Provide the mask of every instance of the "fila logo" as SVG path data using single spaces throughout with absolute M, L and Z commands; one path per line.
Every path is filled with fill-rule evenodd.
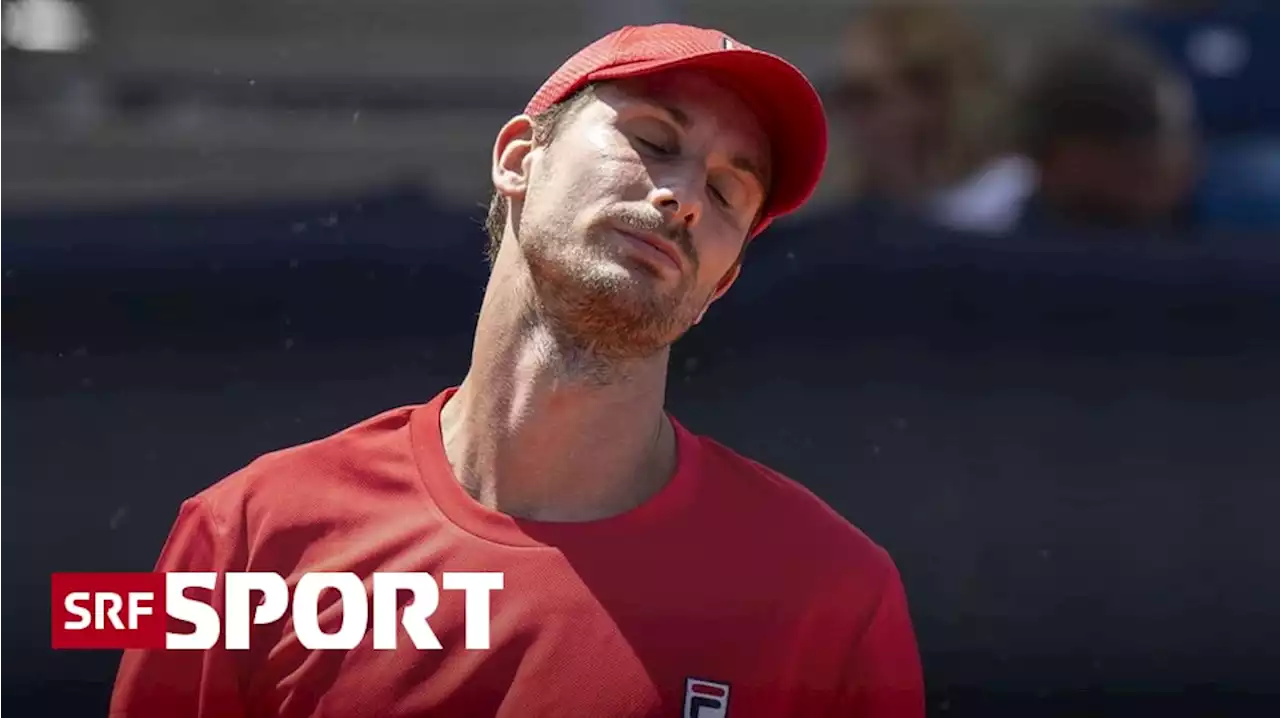
M 730 686 L 726 683 L 722 683 L 694 678 L 687 678 L 683 714 L 683 718 L 725 718 L 727 714 Z

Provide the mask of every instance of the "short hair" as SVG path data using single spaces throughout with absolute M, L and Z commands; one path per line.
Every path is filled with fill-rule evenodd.
M 1046 53 L 1027 76 L 1019 97 L 1019 127 L 1022 150 L 1034 160 L 1044 160 L 1063 139 L 1073 138 L 1104 142 L 1122 142 L 1154 138 L 1166 131 L 1174 120 L 1162 99 L 1170 84 L 1178 82 L 1177 74 L 1143 45 L 1110 34 L 1074 40 L 1056 47 Z
M 545 145 L 552 142 L 568 118 L 594 97 L 594 86 L 588 84 L 573 93 L 532 118 L 533 132 L 533 140 L 536 144 Z M 509 212 L 509 201 L 495 190 L 490 199 L 485 225 L 489 240 L 487 251 L 488 258 L 491 263 L 496 259 L 502 240 Z

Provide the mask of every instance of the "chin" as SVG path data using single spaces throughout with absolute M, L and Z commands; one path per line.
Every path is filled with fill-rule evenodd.
M 578 280 L 585 290 L 597 294 L 615 296 L 639 303 L 662 302 L 669 289 L 655 271 L 643 263 L 624 256 L 603 256 L 593 258 L 572 269 L 567 275 Z
M 576 333 L 598 348 L 610 347 L 604 353 L 609 355 L 637 357 L 649 355 L 670 344 L 678 336 L 683 314 L 679 303 L 654 290 L 653 280 L 629 276 L 621 279 L 613 276 L 610 281 L 587 282 L 560 295 L 558 306 L 562 319 L 577 329 Z
M 628 261 L 624 258 L 609 257 L 592 262 L 592 266 L 586 269 L 585 276 L 598 281 L 616 285 L 620 287 L 627 285 L 636 285 L 641 283 L 648 275 L 644 267 L 636 263 Z

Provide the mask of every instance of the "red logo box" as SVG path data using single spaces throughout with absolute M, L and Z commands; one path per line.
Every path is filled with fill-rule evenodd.
M 57 649 L 97 649 L 164 648 L 166 633 L 165 592 L 165 576 L 160 573 L 58 573 L 52 575 L 52 648 Z

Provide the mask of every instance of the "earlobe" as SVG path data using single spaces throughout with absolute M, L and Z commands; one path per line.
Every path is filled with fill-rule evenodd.
M 518 199 L 523 198 L 528 178 L 528 157 L 533 148 L 532 120 L 526 115 L 519 115 L 508 121 L 499 132 L 494 144 L 492 160 L 492 180 L 496 191 L 507 198 Z

